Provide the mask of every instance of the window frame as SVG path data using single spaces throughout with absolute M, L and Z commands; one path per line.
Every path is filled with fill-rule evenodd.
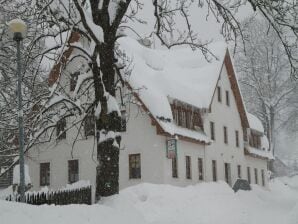
M 50 186 L 51 173 L 50 170 L 51 170 L 50 167 L 51 167 L 50 162 L 44 162 L 40 163 L 39 169 L 40 175 L 39 174 L 40 180 L 40 185 L 41 187 L 46 186 Z M 49 167 L 45 167 L 49 169 L 46 169 L 42 166 L 47 166 Z
M 210 135 L 212 141 L 213 139 L 215 142 L 215 123 L 212 121 L 210 121 L 210 133 L 211 137 Z
M 224 136 L 224 143 L 227 144 L 228 144 L 228 130 L 227 126 L 223 126 Z
M 256 168 L 254 168 L 255 184 L 259 185 L 257 184 L 259 184 L 258 177 L 258 169 Z
M 68 160 L 68 183 L 71 184 L 76 182 L 79 181 L 79 160 L 77 159 L 70 159 L 72 160 Z
M 212 179 L 215 183 L 217 180 L 217 161 L 216 160 L 212 160 Z
M 141 179 L 141 154 L 139 153 L 133 153 L 135 154 L 130 154 L 128 155 L 129 163 L 129 179 Z
M 238 164 L 237 167 L 237 175 L 238 179 L 241 179 L 242 177 L 242 166 Z
M 247 167 L 247 180 L 250 185 L 251 183 L 251 171 L 250 167 Z
M 178 178 L 178 162 L 177 157 L 173 157 L 175 158 L 172 158 L 172 178 Z
M 199 156 L 198 161 L 198 179 L 201 181 L 205 180 L 204 179 L 204 169 L 203 164 L 204 166 L 203 158 L 200 158 Z
M 239 131 L 237 130 L 235 130 L 235 144 L 238 149 L 240 147 L 239 136 Z
M 226 105 L 229 106 L 230 106 L 230 95 L 228 90 L 225 91 L 226 95 Z
M 262 182 L 262 186 L 265 186 L 265 173 L 264 169 L 261 169 L 261 174 Z
M 217 86 L 217 96 L 218 102 L 220 102 L 221 104 L 222 100 L 221 91 L 221 87 L 219 86 Z
M 190 179 L 192 179 L 191 164 L 191 156 L 185 156 L 185 165 L 186 171 L 185 176 L 186 174 L 186 179 L 192 180 Z

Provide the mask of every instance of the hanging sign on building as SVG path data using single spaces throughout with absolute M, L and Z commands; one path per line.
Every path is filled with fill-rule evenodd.
M 177 154 L 177 139 L 173 138 L 169 139 L 166 140 L 167 154 L 167 158 L 172 159 L 172 158 L 176 158 Z

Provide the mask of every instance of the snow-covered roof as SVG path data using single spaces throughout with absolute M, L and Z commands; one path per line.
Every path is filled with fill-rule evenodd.
M 264 133 L 264 128 L 261 121 L 254 115 L 250 113 L 247 113 L 247 115 L 249 123 L 250 129 L 257 131 L 261 133 Z
M 272 160 L 274 159 L 274 157 L 271 151 L 258 149 L 251 147 L 246 147 L 246 148 L 248 152 L 249 153 L 258 157 L 264 158 Z
M 211 103 L 214 92 L 221 70 L 227 50 L 227 46 L 225 42 L 216 42 L 209 45 L 208 48 L 217 58 L 210 58 L 209 63 L 200 50 L 193 51 L 189 48 L 183 48 L 168 50 L 160 50 L 147 48 L 135 40 L 127 37 L 123 37 L 118 40 L 120 47 L 132 61 L 132 69 L 131 74 L 127 80 L 131 87 L 138 90 L 138 96 L 146 106 L 155 118 L 162 117 L 173 120 L 169 98 L 178 100 L 198 108 L 205 109 L 209 108 Z M 180 131 L 185 133 L 185 130 L 181 131 L 180 127 L 177 126 L 172 122 L 159 121 L 162 128 L 171 134 L 176 134 Z M 191 137 L 195 132 L 196 137 L 205 141 L 209 138 L 202 132 L 192 131 Z

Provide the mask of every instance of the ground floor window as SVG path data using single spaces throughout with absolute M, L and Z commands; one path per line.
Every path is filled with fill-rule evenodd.
M 258 172 L 257 168 L 254 169 L 255 179 L 255 184 L 258 184 Z
M 204 176 L 203 163 L 203 159 L 202 158 L 198 158 L 198 170 L 199 180 L 204 180 Z
M 249 184 L 251 184 L 251 176 L 250 167 L 247 167 L 247 179 Z
M 178 169 L 177 158 L 175 157 L 173 158 L 172 159 L 172 177 L 174 178 L 178 178 Z
M 48 162 L 44 163 L 40 163 L 40 186 L 49 186 L 50 184 L 50 163 Z
M 224 164 L 225 176 L 225 180 L 230 186 L 231 184 L 231 170 L 230 163 L 226 163 Z
M 265 186 L 265 172 L 262 168 L 261 172 L 262 180 L 262 186 Z
M 213 181 L 217 181 L 217 165 L 216 160 L 212 160 L 212 171 Z
M 186 179 L 191 179 L 191 157 L 189 156 L 187 156 L 185 157 L 186 161 Z
M 129 178 L 132 179 L 140 179 L 141 177 L 141 155 L 139 154 L 130 154 L 129 157 Z
M 242 176 L 241 171 L 241 165 L 238 165 L 237 168 L 237 175 L 240 180 Z
M 68 181 L 70 184 L 73 183 L 77 182 L 79 179 L 79 161 L 77 160 L 69 160 L 68 163 Z

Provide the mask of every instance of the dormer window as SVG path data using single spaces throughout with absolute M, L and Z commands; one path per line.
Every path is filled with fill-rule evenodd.
M 202 119 L 200 113 L 200 111 L 189 106 L 172 104 L 171 106 L 172 110 L 173 118 L 176 124 L 179 126 L 190 129 L 196 129 L 201 128 L 199 129 L 203 130 L 203 124 Z
M 218 102 L 222 102 L 221 91 L 221 87 L 218 86 L 217 88 L 217 92 Z
M 251 147 L 259 149 L 261 148 L 261 135 L 258 134 L 252 131 L 250 135 L 249 144 Z

